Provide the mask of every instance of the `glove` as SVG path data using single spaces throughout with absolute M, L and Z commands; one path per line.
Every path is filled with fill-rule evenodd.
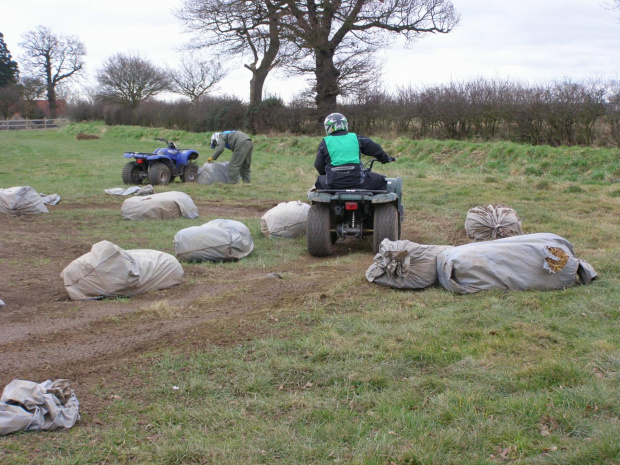
M 215 160 L 211 157 L 209 157 L 207 160 L 208 163 L 211 163 Z

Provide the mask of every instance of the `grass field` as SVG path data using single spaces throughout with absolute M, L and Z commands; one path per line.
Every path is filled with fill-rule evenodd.
M 281 201 L 304 200 L 316 176 L 313 167 L 318 138 L 285 136 L 255 137 L 251 184 L 206 186 L 175 183 L 156 191 L 181 190 L 200 202 L 206 212 L 211 205 L 248 225 L 256 245 L 253 254 L 236 263 L 183 264 L 194 288 L 230 284 L 230 294 L 219 294 L 219 307 L 234 306 L 236 294 L 255 289 L 236 277 L 271 271 L 280 271 L 285 281 L 304 283 L 328 269 L 342 270 L 317 286 L 309 286 L 290 304 L 265 305 L 250 315 L 232 316 L 195 329 L 206 336 L 164 343 L 120 364 L 103 379 L 94 370 L 78 381 L 78 398 L 102 398 L 97 410 L 82 401 L 83 419 L 70 431 L 51 433 L 22 433 L 0 438 L 0 463 L 12 464 L 412 464 L 620 464 L 620 149 L 534 147 L 516 144 L 376 139 L 397 162 L 379 167 L 380 173 L 403 177 L 405 217 L 402 238 L 420 243 L 460 245 L 469 241 L 462 230 L 467 210 L 475 205 L 508 204 L 519 213 L 525 233 L 552 232 L 573 242 L 577 255 L 590 263 L 600 276 L 592 285 L 558 291 L 486 292 L 461 297 L 438 287 L 415 292 L 386 289 L 366 282 L 364 271 L 373 261 L 369 248 L 353 247 L 325 259 L 308 259 L 304 238 L 274 241 L 260 235 L 260 215 L 235 214 L 248 206 L 262 211 Z M 105 237 L 124 248 L 148 247 L 174 254 L 172 238 L 177 230 L 214 218 L 152 222 L 126 222 L 119 216 L 118 207 L 102 189 L 121 186 L 122 152 L 150 151 L 159 146 L 154 137 L 166 137 L 200 152 L 200 165 L 207 160 L 209 135 L 131 127 L 109 127 L 84 122 L 57 131 L 1 132 L 0 188 L 29 184 L 43 194 L 59 193 L 65 208 L 37 221 L 82 222 L 67 238 L 92 244 Z M 157 295 L 126 318 L 173 320 L 185 312 L 199 313 L 209 303 L 205 293 L 183 307 Z M 230 335 L 227 341 L 210 342 L 209 331 Z M 102 136 L 97 140 L 75 140 L 78 131 Z M 10 261 L 0 248 L 0 272 Z M 9 220 L 0 215 L 0 236 Z M 120 304 L 132 305 L 132 299 L 121 299 Z

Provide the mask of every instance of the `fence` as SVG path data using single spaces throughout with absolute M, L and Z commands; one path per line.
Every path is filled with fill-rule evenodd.
M 22 120 L 0 120 L 0 130 L 13 130 L 36 129 L 48 129 L 61 127 L 65 126 L 69 123 L 69 119 L 65 118 L 50 119 L 44 118 L 46 119 Z

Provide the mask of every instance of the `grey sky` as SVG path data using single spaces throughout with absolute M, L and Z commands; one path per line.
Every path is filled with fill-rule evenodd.
M 462 18 L 461 23 L 451 34 L 426 36 L 407 48 L 398 43 L 381 55 L 385 60 L 383 71 L 385 85 L 391 90 L 408 85 L 428 85 L 473 79 L 478 77 L 510 79 L 532 82 L 545 82 L 567 78 L 578 80 L 591 78 L 620 79 L 620 13 L 605 9 L 601 0 L 452 0 Z M 86 44 L 89 79 L 94 84 L 93 75 L 106 57 L 119 52 L 139 53 L 157 64 L 174 65 L 178 59 L 178 50 L 189 38 L 170 10 L 180 5 L 179 0 L 108 0 L 104 2 L 77 0 L 3 0 L 0 28 L 9 49 L 18 62 L 21 52 L 18 44 L 22 34 L 42 24 L 58 34 L 76 34 Z M 239 65 L 220 86 L 220 92 L 236 95 L 244 100 L 248 98 L 250 73 Z M 266 92 L 288 99 L 303 89 L 304 81 L 300 79 L 285 79 L 273 76 L 267 79 Z

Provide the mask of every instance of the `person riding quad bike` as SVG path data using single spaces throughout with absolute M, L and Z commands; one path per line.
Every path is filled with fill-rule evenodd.
M 402 194 L 402 181 L 401 177 L 391 178 L 372 172 L 372 167 L 375 162 L 388 163 L 396 160 L 385 153 L 381 146 L 368 138 L 348 132 L 348 124 L 346 118 L 337 112 L 326 117 L 324 124 L 327 136 L 320 142 L 314 166 L 320 174 L 314 186 L 307 194 L 311 204 L 308 214 L 306 232 L 308 250 L 311 255 L 318 257 L 330 255 L 332 251 L 332 245 L 340 239 L 373 237 L 373 249 L 376 254 L 383 239 L 394 241 L 399 239 L 403 215 Z M 361 154 L 371 156 L 371 160 L 363 165 L 361 161 Z
M 314 166 L 320 174 L 315 184 L 318 189 L 335 189 L 358 188 L 372 190 L 386 190 L 386 180 L 385 176 L 372 172 L 365 172 L 360 158 L 360 154 L 371 156 L 383 164 L 388 163 L 396 159 L 388 156 L 379 144 L 366 137 L 348 132 L 348 122 L 344 115 L 337 113 L 332 113 L 325 118 L 324 125 L 326 136 L 319 145 Z

